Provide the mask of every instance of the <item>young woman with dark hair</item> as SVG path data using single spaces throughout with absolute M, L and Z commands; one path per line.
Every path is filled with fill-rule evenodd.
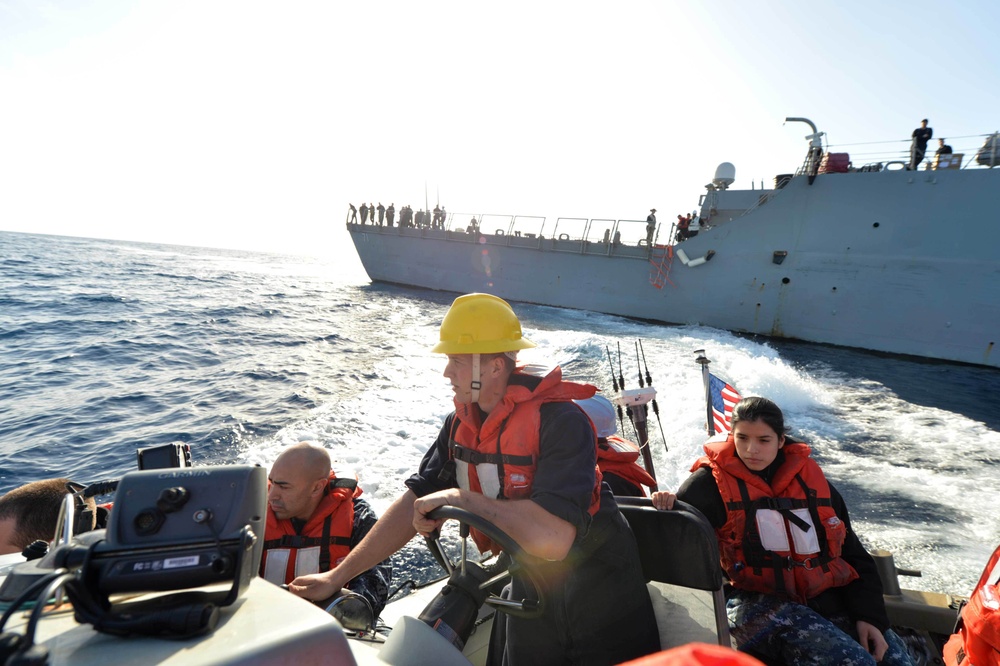
M 741 399 L 732 412 L 730 434 L 723 440 L 716 437 L 704 446 L 705 455 L 697 461 L 677 493 L 657 492 L 652 497 L 655 508 L 667 510 L 677 498 L 701 510 L 716 530 L 720 546 L 721 563 L 731 584 L 727 609 L 731 630 L 740 650 L 772 663 L 779 660 L 789 664 L 881 664 L 885 666 L 912 665 L 904 644 L 889 627 L 879 576 L 874 561 L 853 532 L 844 500 L 810 456 L 811 447 L 786 435 L 783 413 L 775 403 L 762 397 Z

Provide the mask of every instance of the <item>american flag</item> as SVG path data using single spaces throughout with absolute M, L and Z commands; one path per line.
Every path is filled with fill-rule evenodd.
M 729 383 L 709 372 L 709 387 L 715 433 L 731 432 L 730 420 L 733 408 L 741 398 L 740 393 Z

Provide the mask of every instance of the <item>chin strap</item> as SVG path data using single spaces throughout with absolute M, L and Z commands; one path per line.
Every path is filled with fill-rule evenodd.
M 480 395 L 480 390 L 482 386 L 481 382 L 480 359 L 480 354 L 475 352 L 472 356 L 472 369 L 471 392 L 471 403 L 478 403 Z
M 471 393 L 471 398 L 470 403 L 479 403 L 480 391 L 482 387 L 481 376 L 481 365 L 480 367 L 481 354 L 475 352 L 472 356 L 472 379 L 470 383 Z M 505 355 L 516 362 L 517 358 L 517 351 L 505 351 Z

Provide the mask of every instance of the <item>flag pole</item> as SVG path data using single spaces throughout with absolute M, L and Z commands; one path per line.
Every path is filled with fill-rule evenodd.
M 697 355 L 696 362 L 701 366 L 703 379 L 705 400 L 706 404 L 707 432 L 710 438 L 715 435 L 714 420 L 711 403 L 709 367 L 710 362 L 704 354 L 704 349 L 698 349 L 693 352 Z

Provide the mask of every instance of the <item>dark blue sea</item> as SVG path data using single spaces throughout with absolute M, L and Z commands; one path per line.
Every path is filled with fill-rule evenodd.
M 453 295 L 369 283 L 348 241 L 320 258 L 0 232 L 0 492 L 39 478 L 67 476 L 84 483 L 119 477 L 136 467 L 136 448 L 171 442 L 191 444 L 195 464 L 270 463 L 285 445 L 308 438 L 329 447 L 339 469 L 356 470 L 369 500 L 381 511 L 398 495 L 451 408 L 451 390 L 442 376 L 443 358 L 428 352 Z M 567 376 L 612 390 L 607 354 L 620 358 L 627 388 L 636 388 L 640 367 L 649 371 L 658 390 L 659 422 L 654 418 L 651 437 L 660 486 L 677 489 L 705 439 L 704 390 L 693 350 L 704 349 L 715 370 L 746 395 L 766 395 L 781 405 L 794 434 L 810 443 L 828 475 L 847 500 L 855 527 L 869 547 L 894 551 L 898 567 L 923 570 L 923 578 L 903 580 L 904 587 L 968 594 L 1000 534 L 995 506 L 1000 497 L 1000 419 L 995 400 L 1000 373 L 995 370 L 882 356 L 832 347 L 754 339 L 704 327 L 668 327 L 572 310 L 515 304 L 528 337 L 540 345 L 525 361 L 562 365 Z M 418 576 L 426 560 L 402 555 L 396 577 Z M 641 341 L 646 364 L 637 359 L 636 341 Z

